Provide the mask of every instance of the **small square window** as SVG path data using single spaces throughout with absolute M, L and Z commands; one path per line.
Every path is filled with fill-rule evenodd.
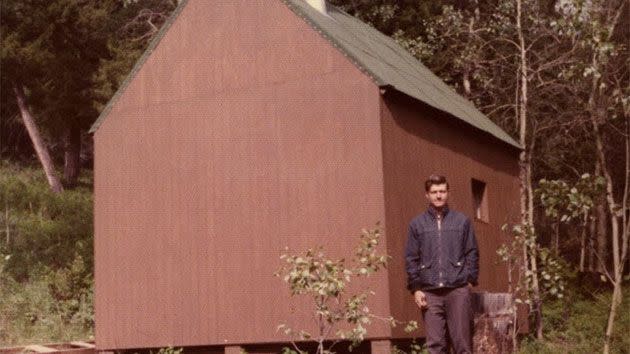
M 472 179 L 471 183 L 472 187 L 473 203 L 475 219 L 480 220 L 485 222 L 489 222 L 488 210 L 487 193 L 486 183 L 476 179 Z

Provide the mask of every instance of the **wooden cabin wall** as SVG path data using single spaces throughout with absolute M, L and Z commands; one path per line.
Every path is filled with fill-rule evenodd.
M 404 265 L 404 252 L 409 221 L 427 208 L 428 203 L 425 197 L 424 182 L 432 173 L 446 175 L 450 187 L 449 204 L 454 209 L 461 211 L 473 219 L 473 201 L 471 178 L 486 182 L 489 222 L 477 220 L 473 222 L 480 251 L 480 266 L 479 285 L 474 291 L 500 292 L 507 290 L 507 268 L 498 262 L 495 251 L 506 238 L 501 229 L 502 224 L 516 222 L 519 214 L 518 150 L 486 134 L 469 127 L 452 117 L 399 93 L 389 91 L 382 99 L 382 123 L 385 199 L 388 253 L 393 256 L 389 269 L 390 295 L 392 316 L 405 320 L 420 320 L 420 312 L 406 288 L 406 275 Z M 394 332 L 394 337 L 406 337 L 401 327 Z
M 311 313 L 298 310 L 310 303 L 290 301 L 288 287 L 273 274 L 281 265 L 279 257 L 287 245 L 293 253 L 321 245 L 334 256 L 347 256 L 353 251 L 361 228 L 385 220 L 379 91 L 372 81 L 280 1 L 256 0 L 190 1 L 118 100 L 95 135 L 95 216 L 96 344 L 98 350 L 152 347 L 286 342 L 288 338 L 275 329 L 281 322 L 312 330 Z M 370 305 L 376 314 L 389 314 L 387 273 L 382 273 L 364 283 L 377 293 Z M 390 329 L 379 325 L 370 329 L 371 336 L 388 337 Z

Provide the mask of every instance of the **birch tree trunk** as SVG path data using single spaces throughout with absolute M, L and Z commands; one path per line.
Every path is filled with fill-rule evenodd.
M 624 187 L 623 204 L 620 209 L 614 198 L 614 187 L 612 178 L 607 166 L 606 156 L 600 124 L 606 121 L 606 103 L 602 101 L 602 76 L 592 74 L 591 88 L 587 105 L 589 116 L 592 124 L 595 141 L 597 158 L 606 184 L 606 202 L 610 216 L 611 227 L 613 270 L 610 280 L 614 285 L 609 315 L 606 328 L 603 354 L 610 354 L 610 343 L 614 328 L 614 323 L 622 298 L 623 269 L 627 255 L 628 243 L 628 227 L 625 215 L 628 209 L 627 205 L 630 162 L 629 139 L 628 135 L 625 136 L 626 149 L 625 174 L 626 179 Z M 620 4 L 609 3 L 610 8 L 600 9 L 604 14 L 602 23 L 608 24 L 606 42 L 610 41 L 625 5 L 622 1 Z M 607 58 L 602 58 L 602 51 L 593 50 L 591 66 L 597 73 L 602 73 Z M 626 122 L 626 133 L 628 130 L 627 121 L 629 113 L 624 110 Z M 623 214 L 623 220 L 622 231 L 619 226 Z M 606 10 L 615 9 L 611 12 Z
M 596 245 L 595 241 L 596 229 L 596 218 L 593 216 L 589 222 L 589 232 L 588 243 L 589 241 L 588 250 L 588 270 L 592 273 L 596 271 L 596 265 L 597 263 L 595 258 L 596 256 L 595 251 L 596 253 Z
M 601 171 L 606 183 L 606 200 L 611 221 L 613 268 L 612 282 L 614 287 L 613 292 L 610 311 L 605 335 L 604 352 L 606 354 L 610 353 L 610 341 L 614 327 L 614 322 L 622 297 L 622 289 L 621 287 L 623 271 L 623 267 L 627 253 L 627 242 L 628 238 L 626 230 L 624 230 L 623 240 L 620 245 L 619 214 L 613 193 L 614 187 L 612 178 L 607 167 L 606 158 L 600 125 L 604 117 L 600 117 L 602 110 L 599 109 L 597 102 L 600 85 L 600 80 L 598 76 L 593 75 L 591 91 L 588 104 L 589 108 L 589 114 L 593 128 L 593 132 L 595 140 L 597 156 L 601 167 Z M 599 58 L 596 52 L 592 58 L 592 64 L 594 68 L 599 68 Z M 626 174 L 629 167 L 626 156 Z
M 614 200 L 612 179 L 606 168 L 605 162 L 602 163 L 605 179 L 606 177 L 606 195 L 611 216 L 613 259 L 613 284 L 614 286 L 609 316 L 605 335 L 604 354 L 610 353 L 610 343 L 614 328 L 614 321 L 622 301 L 622 289 L 623 273 L 628 251 L 628 241 L 630 237 L 630 228 L 627 221 L 628 203 L 628 192 L 630 180 L 630 138 L 627 117 L 626 118 L 625 152 L 625 176 L 623 196 L 623 203 L 620 210 L 616 210 L 618 207 Z M 596 137 L 597 149 L 600 160 L 605 158 L 601 136 L 601 132 L 598 127 L 594 126 Z M 621 217 L 622 224 L 621 237 L 620 236 L 619 223 Z M 595 125 L 596 120 L 592 119 Z
M 533 197 L 531 165 L 531 153 L 530 148 L 527 143 L 527 137 L 528 79 L 528 71 L 527 50 L 524 37 L 522 22 L 522 0 L 517 0 L 516 26 L 518 37 L 520 68 L 518 76 L 519 90 L 520 92 L 518 101 L 519 127 L 519 142 L 523 149 L 519 157 L 520 171 L 519 175 L 521 183 L 521 217 L 523 225 L 529 229 L 528 232 L 535 234 L 533 222 Z M 536 251 L 534 246 L 528 253 L 527 245 L 523 245 L 524 249 L 525 261 L 529 263 L 529 267 L 532 273 L 532 277 L 533 307 L 535 319 L 536 337 L 542 340 L 542 308 L 537 271 Z
M 608 261 L 608 244 L 607 215 L 605 205 L 606 201 L 605 197 L 600 197 L 595 200 L 596 206 L 596 220 L 597 250 L 596 254 L 598 259 L 596 270 L 601 274 L 605 274 Z M 597 161 L 595 174 L 597 176 L 601 176 L 601 167 L 598 156 L 595 157 Z
M 471 88 L 471 80 L 470 82 L 471 71 L 474 70 L 474 63 L 466 63 L 464 67 L 463 75 L 462 80 L 462 84 L 464 91 L 464 96 L 470 99 L 472 93 Z M 473 0 L 474 6 L 474 15 L 469 18 L 468 27 L 468 40 L 473 42 L 475 24 L 479 18 L 479 13 L 478 0 Z
M 622 294 L 621 282 L 622 284 L 623 261 L 620 253 L 621 247 L 619 237 L 619 216 L 616 210 L 616 205 L 613 194 L 613 182 L 606 166 L 604 150 L 601 136 L 601 132 L 595 115 L 591 115 L 592 119 L 594 132 L 599 159 L 602 164 L 602 171 L 606 181 L 606 196 L 609 212 L 611 215 L 612 240 L 613 262 L 613 277 L 612 281 L 614 286 L 610 311 L 605 335 L 604 354 L 610 353 L 610 341 L 614 327 L 614 323 L 619 305 L 621 304 Z M 624 242 L 626 246 L 627 249 L 627 242 Z M 623 238 L 627 240 L 627 237 Z
M 13 88 L 21 115 L 22 120 L 26 128 L 35 150 L 44 170 L 49 184 L 54 193 L 58 193 L 63 191 L 63 188 L 55 173 L 53 163 L 32 115 L 27 105 L 24 93 L 22 87 L 18 85 L 14 85 Z

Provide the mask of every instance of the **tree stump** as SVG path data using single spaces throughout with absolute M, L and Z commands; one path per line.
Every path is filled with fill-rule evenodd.
M 513 346 L 511 333 L 514 325 L 513 321 L 514 315 L 512 309 L 512 297 L 510 293 L 492 293 L 482 292 L 480 293 L 473 293 L 472 302 L 474 314 L 474 326 L 473 349 L 473 353 L 512 353 Z

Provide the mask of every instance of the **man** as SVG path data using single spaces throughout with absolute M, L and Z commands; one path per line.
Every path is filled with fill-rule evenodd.
M 447 204 L 449 191 L 448 182 L 444 176 L 432 175 L 425 183 L 426 198 L 429 202 L 428 210 L 414 218 L 410 223 L 405 255 L 408 280 L 408 288 L 413 294 L 416 304 L 421 309 L 426 331 L 426 340 L 429 353 L 447 353 L 447 332 L 456 353 L 472 353 L 472 311 L 470 295 L 471 287 L 477 285 L 478 275 L 478 251 L 476 239 L 471 222 L 464 214 L 449 209 Z

